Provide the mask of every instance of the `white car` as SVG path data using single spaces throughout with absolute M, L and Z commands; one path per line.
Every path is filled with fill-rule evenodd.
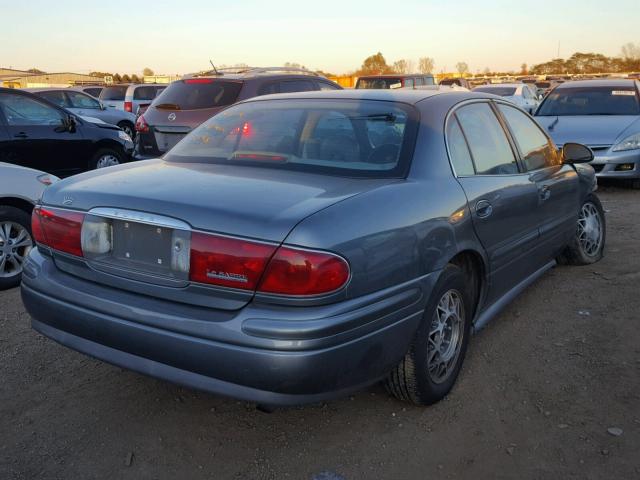
M 16 286 L 20 283 L 22 271 L 22 264 L 33 244 L 31 229 L 31 211 L 47 186 L 59 180 L 56 176 L 28 168 L 0 162 L 0 290 Z
M 488 93 L 500 96 L 509 101 L 515 104 L 527 112 L 533 114 L 540 103 L 540 99 L 535 84 L 515 83 L 504 83 L 500 84 L 483 85 L 473 89 L 474 92 L 479 92 Z

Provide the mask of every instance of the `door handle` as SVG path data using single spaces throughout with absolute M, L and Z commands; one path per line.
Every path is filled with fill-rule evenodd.
M 544 185 L 539 191 L 540 200 L 545 201 L 549 199 L 551 195 L 551 191 L 548 185 Z
M 485 218 L 489 217 L 492 213 L 493 212 L 493 208 L 491 204 L 486 200 L 479 200 L 476 204 L 476 215 L 481 218 Z
M 16 134 L 15 133 L 14 138 L 17 138 L 24 139 L 28 138 L 28 136 L 27 134 L 23 132 L 20 132 Z

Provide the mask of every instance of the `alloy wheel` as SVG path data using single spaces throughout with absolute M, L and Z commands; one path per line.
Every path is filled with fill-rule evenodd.
M 5 278 L 12 277 L 21 273 L 23 263 L 33 244 L 31 236 L 25 227 L 17 223 L 8 221 L 0 222 L 0 277 Z
M 115 155 L 111 153 L 106 153 L 99 157 L 96 163 L 96 168 L 103 168 L 111 166 L 119 165 L 120 163 L 119 158 Z
M 452 289 L 443 294 L 437 305 L 430 327 L 427 350 L 427 366 L 430 379 L 435 383 L 441 383 L 447 380 L 454 370 L 463 344 L 465 311 L 462 296 L 458 291 Z

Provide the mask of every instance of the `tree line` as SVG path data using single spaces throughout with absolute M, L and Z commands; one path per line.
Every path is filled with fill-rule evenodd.
M 143 76 L 154 76 L 154 71 L 148 67 L 145 67 L 142 72 L 142 77 L 139 77 L 136 73 L 131 74 L 127 74 L 113 73 L 97 71 L 90 72 L 89 75 L 102 78 L 109 76 L 113 78 L 113 83 L 143 83 Z
M 633 43 L 628 43 L 622 47 L 620 56 L 610 57 L 597 53 L 589 53 L 577 52 L 567 59 L 560 58 L 556 58 L 546 62 L 532 66 L 528 73 L 535 74 L 552 74 L 556 73 L 560 74 L 564 73 L 577 74 L 611 73 L 622 72 L 635 72 L 640 71 L 640 46 Z

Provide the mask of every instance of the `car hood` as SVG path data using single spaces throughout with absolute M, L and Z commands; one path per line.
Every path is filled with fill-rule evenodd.
M 392 179 L 355 179 L 254 167 L 197 163 L 176 163 L 153 159 L 80 174 L 62 181 L 47 189 L 42 204 L 85 211 L 97 207 L 111 207 L 139 211 L 172 217 L 187 222 L 191 228 L 279 242 L 283 241 L 295 225 L 308 216 L 341 201 L 365 191 L 396 181 Z
M 587 116 L 536 116 L 535 118 L 538 122 L 550 135 L 557 145 L 561 146 L 568 142 L 573 142 L 591 146 L 602 145 L 612 145 L 630 130 L 636 129 L 640 130 L 640 116 L 604 115 L 589 115 Z

